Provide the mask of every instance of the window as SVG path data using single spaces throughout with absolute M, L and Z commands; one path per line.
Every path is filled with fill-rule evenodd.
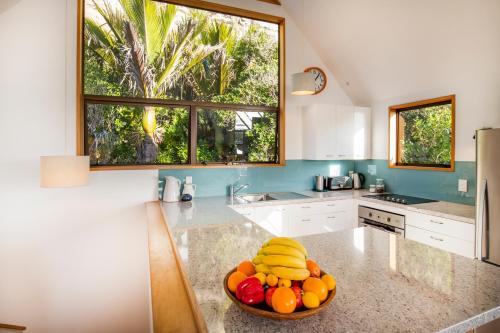
M 422 169 L 445 171 L 454 171 L 455 113 L 455 95 L 389 107 L 389 166 L 393 168 Z
M 90 155 L 92 168 L 143 166 L 152 167 L 218 165 L 237 163 L 262 164 L 281 164 L 284 157 L 283 116 L 284 53 L 283 42 L 285 19 L 215 4 L 201 2 L 194 8 L 191 1 L 174 0 L 170 1 L 140 0 L 82 0 L 79 103 L 78 152 Z

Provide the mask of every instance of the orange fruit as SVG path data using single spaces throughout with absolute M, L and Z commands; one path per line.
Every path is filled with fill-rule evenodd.
M 239 271 L 235 271 L 229 276 L 228 281 L 228 288 L 231 292 L 235 292 L 237 287 L 240 282 L 247 278 L 247 275 Z
M 328 291 L 327 286 L 321 279 L 314 277 L 308 277 L 304 282 L 302 288 L 305 292 L 309 291 L 315 293 L 318 297 L 320 301 L 321 302 L 322 302 L 326 299 L 328 295 Z
M 255 266 L 254 265 L 251 261 L 245 260 L 240 263 L 237 269 L 237 271 L 239 271 L 243 273 L 248 276 L 252 276 L 252 275 L 256 274 Z
M 276 286 L 278 283 L 278 278 L 273 274 L 268 274 L 266 278 L 266 281 L 269 286 L 272 287 Z
M 310 271 L 310 275 L 313 277 L 318 277 L 319 279 L 321 272 L 320 267 L 314 260 L 308 259 L 306 262 L 307 269 Z
M 291 313 L 295 310 L 296 306 L 296 296 L 292 289 L 284 287 L 278 287 L 274 292 L 272 296 L 272 306 L 274 310 L 279 313 L 286 314 Z
M 320 302 L 318 297 L 315 293 L 311 292 L 305 292 L 303 296 L 302 297 L 302 301 L 305 307 L 309 309 L 316 308 L 319 306 Z
M 326 285 L 328 290 L 330 291 L 334 289 L 336 285 L 336 281 L 334 277 L 333 276 L 329 274 L 326 274 L 322 276 L 321 279 Z

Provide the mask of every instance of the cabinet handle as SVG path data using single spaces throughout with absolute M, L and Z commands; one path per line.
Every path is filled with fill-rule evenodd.
M 431 239 L 442 242 L 444 241 L 444 239 L 435 237 L 434 236 L 430 236 Z
M 253 214 L 250 213 L 245 213 L 240 215 L 244 216 L 249 216 Z
M 300 208 L 305 209 L 309 209 L 312 207 L 308 206 L 303 206 Z
M 332 157 L 335 155 L 331 154 L 327 154 L 324 156 L 328 157 Z
M 309 222 L 312 220 L 308 219 L 302 219 L 302 222 Z
M 340 154 L 336 156 L 340 157 L 344 157 L 347 155 L 343 154 Z
M 432 220 L 431 218 L 430 222 L 433 223 L 441 225 L 445 224 L 444 223 L 444 222 Z
M 326 218 L 330 219 L 334 219 L 337 217 L 335 216 L 329 216 Z
M 332 207 L 336 206 L 334 205 L 336 204 L 327 204 L 327 206 Z

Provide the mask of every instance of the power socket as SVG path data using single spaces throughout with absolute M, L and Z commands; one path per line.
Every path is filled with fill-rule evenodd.
M 465 179 L 459 179 L 458 182 L 458 191 L 461 192 L 468 192 L 468 181 Z

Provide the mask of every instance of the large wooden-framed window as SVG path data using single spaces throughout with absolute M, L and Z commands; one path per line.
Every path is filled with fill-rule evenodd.
M 450 172 L 454 171 L 455 159 L 455 95 L 441 97 L 398 105 L 389 107 L 389 167 L 394 168 L 427 170 L 446 171 Z
M 186 0 L 80 0 L 79 7 L 77 90 L 77 154 L 90 155 L 92 169 L 223 167 L 245 164 L 251 166 L 284 166 L 284 120 L 284 80 L 285 74 L 284 19 L 269 15 L 202 1 Z

